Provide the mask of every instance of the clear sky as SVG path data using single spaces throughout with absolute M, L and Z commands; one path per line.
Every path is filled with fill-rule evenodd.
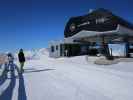
M 55 40 L 62 39 L 65 25 L 69 18 L 73 16 L 77 16 L 87 14 L 89 11 L 89 9 L 104 8 L 111 10 L 111 11 L 129 21 L 133 23 L 133 0 L 0 0 L 0 52 L 7 51 L 15 51 L 19 49 L 19 48 L 30 49 L 48 47 L 48 42 L 51 40 Z

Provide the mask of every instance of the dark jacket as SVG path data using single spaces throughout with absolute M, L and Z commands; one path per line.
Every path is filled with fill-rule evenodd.
M 23 52 L 19 52 L 18 56 L 19 60 L 19 62 L 25 62 L 25 57 Z

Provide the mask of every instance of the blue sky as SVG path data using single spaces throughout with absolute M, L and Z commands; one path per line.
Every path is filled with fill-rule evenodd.
M 0 50 L 1 52 L 8 51 L 15 51 L 19 49 L 19 48 L 30 49 L 48 47 L 48 42 L 51 40 L 55 40 L 62 39 L 65 25 L 69 18 L 73 16 L 77 16 L 87 14 L 89 11 L 89 9 L 104 8 L 111 10 L 111 11 L 129 21 L 133 23 L 133 5 L 132 7 L 133 1 L 131 0 L 0 0 Z

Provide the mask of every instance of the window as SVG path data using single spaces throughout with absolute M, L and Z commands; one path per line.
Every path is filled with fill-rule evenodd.
M 51 46 L 51 52 L 54 52 L 54 46 Z
M 58 46 L 56 46 L 56 50 L 58 50 Z

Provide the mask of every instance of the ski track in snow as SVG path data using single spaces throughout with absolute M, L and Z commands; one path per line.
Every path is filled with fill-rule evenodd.
M 12 99 L 11 97 L 10 100 L 131 100 L 132 97 L 133 99 L 132 91 L 133 93 L 133 72 L 131 71 L 120 70 L 116 70 L 115 67 L 120 68 L 118 67 L 125 66 L 125 68 L 127 63 L 122 63 L 114 65 L 106 66 L 99 66 L 92 63 L 86 62 L 84 57 L 78 57 L 67 59 L 69 58 L 53 59 L 45 56 L 38 60 L 31 60 L 26 62 L 25 67 L 25 72 L 21 78 L 20 79 L 16 73 L 16 82 L 13 91 Z M 0 86 L 0 97 L 2 94 L 7 88 L 11 81 L 12 80 L 8 79 L 1 85 Z M 131 62 L 127 65 L 132 66 L 133 62 Z M 0 76 L 2 72 L 2 69 L 0 69 Z M 6 98 L 5 96 L 5 100 L 7 100 Z M 17 64 L 18 66 L 18 61 Z

